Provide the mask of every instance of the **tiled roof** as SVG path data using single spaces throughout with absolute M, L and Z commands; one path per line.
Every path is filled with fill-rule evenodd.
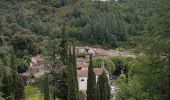
M 89 66 L 89 63 L 85 62 L 77 62 L 77 68 L 89 67 L 87 66 Z
M 89 59 L 87 58 L 76 58 L 76 62 L 89 62 Z
M 97 76 L 101 75 L 104 70 L 108 75 L 108 71 L 104 68 L 93 68 L 93 72 L 94 71 L 96 76 Z M 87 77 L 88 75 L 88 70 L 77 70 L 77 76 L 80 77 Z

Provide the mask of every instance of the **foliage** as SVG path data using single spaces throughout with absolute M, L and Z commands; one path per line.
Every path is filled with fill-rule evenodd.
M 72 49 L 70 46 L 69 55 L 69 65 L 67 67 L 67 83 L 68 87 L 67 94 L 67 99 L 72 100 L 77 100 L 81 99 L 79 98 L 78 83 L 76 73 L 77 75 L 76 70 L 76 61 L 75 57 L 76 55 L 75 54 L 75 50 L 73 50 Z M 73 47 L 73 49 L 76 49 L 74 47 Z M 73 51 L 73 53 L 71 52 Z
M 38 96 L 40 95 L 36 96 L 32 96 L 28 98 L 30 99 L 27 100 L 43 100 L 43 96 L 42 95 Z
M 113 75 L 117 77 L 121 74 L 124 69 L 127 62 L 127 58 L 119 57 L 114 57 L 109 59 L 111 59 L 111 60 L 115 65 L 115 69 L 112 73 Z
M 27 71 L 29 65 L 29 61 L 27 61 L 23 58 L 18 58 L 20 59 L 17 59 L 18 64 L 18 68 L 17 69 L 19 73 L 23 73 L 23 72 Z
M 111 92 L 110 87 L 110 86 L 108 82 L 108 77 L 107 77 L 105 72 L 103 70 L 103 73 L 99 76 L 97 84 L 98 84 L 99 90 L 99 95 L 100 99 L 98 100 L 110 100 L 111 96 L 110 90 Z
M 160 60 L 156 59 L 155 59 L 148 57 L 142 57 L 137 60 L 136 61 L 136 62 L 131 68 L 129 75 L 131 76 L 129 82 L 129 84 L 126 84 L 125 79 L 125 75 L 122 75 L 118 80 L 118 85 L 119 89 L 117 97 L 118 97 L 118 100 L 129 99 L 127 100 L 134 98 L 132 99 L 137 99 L 141 100 L 146 99 L 158 100 L 161 99 L 161 95 L 160 90 L 161 89 L 160 85 L 160 81 L 161 81 L 163 76 L 164 70 L 161 70 L 161 72 L 159 66 L 163 64 L 163 63 L 155 65 L 156 64 L 153 64 Z M 155 69 L 152 69 L 153 68 Z M 160 74 L 159 72 L 160 71 Z M 158 88 L 155 88 L 156 87 Z M 121 91 L 123 92 L 120 92 Z
M 96 76 L 94 71 L 93 70 L 93 66 L 92 55 L 90 55 L 90 63 L 88 68 L 88 72 L 87 85 L 87 92 L 86 90 L 87 96 L 87 100 L 95 100 L 96 94 L 95 90 L 96 91 L 95 87 L 96 85 Z
M 145 56 L 138 58 L 132 66 L 131 64 L 130 71 L 129 76 L 130 76 L 128 84 L 120 84 L 119 89 L 119 91 L 117 97 L 118 100 L 125 100 L 123 99 L 132 100 L 130 99 L 139 100 L 143 100 L 147 99 L 156 100 L 167 100 L 170 98 L 169 95 L 169 90 L 170 92 L 169 85 L 170 81 L 169 74 L 169 68 L 170 62 L 169 49 L 170 51 L 169 44 L 169 27 L 168 29 L 170 19 L 169 14 L 169 1 L 167 0 L 156 0 L 152 1 L 147 1 L 148 5 L 141 1 L 139 7 L 142 6 L 147 7 L 149 4 L 149 6 L 152 11 L 153 15 L 151 15 L 151 19 L 150 19 L 148 24 L 150 25 L 149 29 L 146 30 L 147 35 L 145 34 L 143 38 L 144 43 L 140 43 L 140 50 L 144 51 L 145 55 Z M 157 7 L 154 5 L 157 4 Z
M 2 89 L 3 93 L 4 93 L 3 97 L 5 98 L 9 97 L 7 98 L 19 99 L 17 100 L 23 99 L 25 98 L 24 89 L 24 85 L 21 77 L 18 73 L 16 68 L 16 64 L 15 59 L 16 61 L 14 54 L 11 54 L 10 61 L 9 59 L 10 64 L 9 62 L 9 67 L 11 68 L 11 72 L 8 76 L 8 74 L 3 74 L 5 75 L 3 80 L 3 84 L 4 84 L 1 89 Z
M 30 58 L 33 55 L 41 53 L 42 48 L 46 48 L 49 53 L 50 57 L 55 58 L 59 57 L 58 50 L 58 38 L 62 38 L 62 33 L 64 37 L 60 52 L 64 51 L 61 58 L 66 59 L 66 44 L 65 40 L 67 40 L 63 33 L 66 33 L 77 42 L 81 44 L 96 45 L 100 45 L 103 47 L 113 48 L 122 47 L 126 49 L 131 48 L 143 53 L 144 57 L 138 58 L 129 66 L 128 61 L 121 58 L 110 58 L 104 59 L 109 67 L 107 69 L 112 72 L 116 76 L 120 76 L 117 83 L 119 88 L 117 99 L 142 100 L 148 99 L 155 100 L 169 100 L 170 82 L 170 51 L 169 24 L 170 18 L 169 9 L 170 5 L 169 0 L 130 0 L 123 2 L 127 0 L 120 0 L 118 3 L 110 1 L 104 2 L 94 2 L 90 0 L 17 0 L 1 0 L 0 5 L 0 69 L 1 77 L 3 84 L 1 90 L 4 94 L 3 97 L 15 95 L 15 99 L 23 98 L 23 86 L 22 81 L 16 70 L 17 67 L 23 71 L 23 66 L 25 70 Z M 75 82 L 76 78 L 74 56 L 70 65 L 71 66 L 68 72 L 74 72 L 67 74 L 74 76 L 69 78 L 69 85 L 74 87 L 68 88 L 74 90 L 73 96 L 77 96 L 77 83 Z M 14 51 L 10 48 L 14 48 L 17 58 L 13 61 L 9 60 L 9 51 Z M 43 42 L 46 38 L 53 48 L 53 53 Z M 93 62 L 98 64 L 97 68 L 101 65 L 102 60 L 97 60 Z M 54 67 L 58 61 L 53 62 L 55 60 L 49 60 L 51 65 L 52 61 Z M 66 30 L 63 31 L 64 21 L 67 22 L 66 26 Z M 16 60 L 17 65 L 14 64 Z M 11 94 L 14 90 L 16 92 Z M 115 65 L 114 69 L 112 65 Z M 104 90 L 107 87 L 103 87 Z
M 58 81 L 56 83 L 55 89 L 56 87 L 56 94 L 59 99 L 63 100 L 67 99 L 67 72 L 66 68 L 67 70 L 66 66 L 62 66 L 61 68 L 56 70 L 55 73 L 56 78 L 55 76 L 56 79 L 54 80 Z
M 59 46 L 60 48 L 59 53 L 60 51 L 60 58 L 65 66 L 68 62 L 68 33 L 65 32 L 67 32 L 66 27 L 67 26 L 63 25 L 62 34 L 62 40 Z
M 113 61 L 112 62 L 110 58 L 102 57 L 97 57 L 93 59 L 94 68 L 95 67 L 104 67 L 102 66 L 106 67 L 107 70 L 112 73 L 115 69 L 115 65 Z
M 39 89 L 36 87 L 34 87 L 29 85 L 24 87 L 26 88 L 24 89 L 26 97 L 29 98 L 31 96 L 33 96 L 38 93 Z
M 50 100 L 50 92 L 49 87 L 48 74 L 45 76 L 44 83 L 44 100 Z

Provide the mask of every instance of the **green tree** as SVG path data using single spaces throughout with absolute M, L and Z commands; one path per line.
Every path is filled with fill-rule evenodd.
M 13 54 L 11 54 L 10 63 L 9 65 L 11 69 L 12 69 L 11 74 L 9 77 L 9 80 L 12 80 L 9 86 L 9 88 L 12 90 L 9 90 L 13 93 L 10 93 L 14 96 L 11 98 L 14 98 L 16 100 L 20 100 L 25 99 L 24 86 L 21 76 L 19 75 L 17 71 L 15 55 Z
M 47 40 L 45 42 L 45 48 L 43 52 L 46 56 L 48 56 L 47 60 L 46 58 L 46 63 L 51 65 L 52 67 L 52 69 L 51 74 L 53 79 L 51 80 L 52 84 L 49 85 L 52 86 L 53 96 L 53 100 L 57 99 L 56 98 L 56 93 L 57 95 L 56 90 L 57 90 L 56 87 L 57 82 L 56 77 L 57 77 L 56 74 L 55 70 L 58 69 L 60 69 L 61 65 L 60 67 L 61 62 L 59 58 L 60 54 L 59 53 L 59 45 L 60 41 L 58 39 L 54 39 L 53 37 L 51 38 L 47 38 Z
M 93 63 L 94 67 L 101 67 L 106 66 L 106 69 L 110 72 L 112 73 L 115 69 L 115 65 L 113 61 L 109 58 L 105 57 L 96 57 L 93 59 Z
M 60 58 L 62 61 L 65 66 L 68 62 L 68 36 L 66 32 L 67 32 L 65 25 L 64 23 L 62 31 L 62 40 L 59 46 L 60 48 Z
M 2 61 L 1 59 L 3 65 L 1 66 L 3 75 L 2 83 L 5 84 L 1 87 L 2 93 L 3 91 L 3 96 L 4 98 L 8 98 L 20 100 L 25 98 L 24 89 L 24 85 L 22 80 L 20 76 L 17 71 L 16 66 L 17 66 L 15 62 L 16 62 L 16 60 L 14 54 L 11 54 L 10 59 L 8 64 L 8 62 L 7 57 L 2 57 Z M 9 68 L 11 69 L 8 69 Z
M 45 75 L 44 84 L 44 100 L 50 100 L 50 93 L 49 86 L 48 75 L 49 74 Z
M 94 74 L 93 68 L 92 55 L 90 55 L 90 63 L 88 69 L 88 73 L 87 86 L 87 100 L 95 100 L 96 94 L 95 96 L 95 91 L 96 79 L 95 72 Z
M 100 100 L 110 100 L 111 96 L 111 93 L 110 86 L 108 82 L 108 77 L 107 77 L 105 72 L 103 70 L 103 72 L 98 78 L 98 82 L 97 83 L 99 87 L 100 96 Z
M 2 61 L 0 58 L 0 91 L 2 86 L 2 80 L 4 77 L 3 73 L 3 69 L 2 66 L 3 68 Z M 1 90 L 0 92 L 0 100 L 2 97 L 2 92 Z
M 75 50 L 71 50 L 73 49 L 70 47 L 69 56 L 69 64 L 67 68 L 67 83 L 68 87 L 67 94 L 67 99 L 70 100 L 79 100 L 80 99 L 79 96 L 78 85 L 77 76 L 74 75 L 76 75 L 75 71 L 76 73 L 75 68 L 76 68 L 75 64 L 74 60 L 75 62 L 75 55 L 72 55 L 76 53 L 71 54 L 73 53 L 71 52 Z
M 96 84 L 95 89 L 95 100 L 100 100 L 100 95 L 99 86 L 100 85 Z

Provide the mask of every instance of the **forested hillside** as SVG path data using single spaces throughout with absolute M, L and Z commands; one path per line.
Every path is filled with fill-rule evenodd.
M 62 24 L 66 22 L 67 31 L 69 35 L 81 44 L 100 45 L 113 48 L 120 47 L 122 42 L 126 42 L 129 40 L 133 40 L 135 36 L 141 35 L 144 31 L 150 28 L 148 21 L 149 18 L 152 13 L 150 13 L 150 9 L 145 1 L 140 1 L 136 2 L 134 1 L 130 1 L 125 3 L 109 2 L 100 2 L 102 3 L 96 2 L 86 1 L 70 2 L 69 3 L 65 2 L 61 2 L 53 0 L 48 2 L 42 1 L 32 1 L 23 1 L 1 2 L 1 22 L 4 28 L 5 35 L 10 36 L 14 34 L 13 39 L 19 38 L 15 33 L 20 34 L 22 33 L 24 34 L 19 36 L 21 37 L 25 35 L 24 33 L 31 34 L 28 38 L 31 37 L 31 40 L 38 41 L 33 45 L 37 45 L 37 43 L 41 43 L 45 36 L 50 36 L 56 34 L 61 34 L 61 28 Z M 130 42 L 128 46 L 133 46 L 131 47 L 137 46 Z M 35 54 L 35 50 L 32 50 L 31 54 Z M 13 32 L 9 31 L 14 28 L 16 29 L 12 31 Z M 147 7 L 140 8 L 145 5 Z M 37 49 L 41 48 L 36 46 Z M 14 45 L 16 43 L 11 43 Z
M 31 87 L 36 91 L 40 90 L 47 98 L 43 100 L 49 100 L 49 95 L 51 98 L 57 98 L 64 100 L 71 96 L 73 100 L 80 100 L 80 93 L 78 93 L 76 74 L 76 55 L 74 51 L 76 45 L 87 46 L 104 48 L 108 49 L 129 50 L 137 53 L 137 57 L 133 58 L 109 58 L 112 64 L 112 72 L 110 72 L 111 76 L 116 77 L 115 82 L 117 89 L 116 93 L 113 97 L 119 100 L 170 100 L 170 29 L 169 31 L 170 23 L 170 5 L 169 0 L 120 0 L 117 2 L 113 0 L 107 1 L 75 0 L 0 0 L 0 88 L 0 97 L 7 98 L 11 98 L 11 100 L 20 100 L 25 99 L 25 95 L 29 94 L 28 91 L 24 93 L 24 87 L 29 86 L 21 77 L 21 74 L 27 71 L 32 57 L 36 55 L 41 54 L 48 57 L 45 63 L 51 66 L 53 70 L 51 70 L 48 78 L 48 74 L 39 79 L 35 79 L 35 84 L 31 84 Z M 96 67 L 96 65 L 101 65 L 101 61 L 99 62 L 95 61 L 90 67 Z M 43 79 L 46 87 L 41 86 L 38 82 L 42 82 Z M 103 84 L 97 84 L 94 90 L 96 94 L 94 95 L 101 95 L 96 92 L 97 86 Z M 67 76 L 67 72 L 74 77 Z M 68 65 L 74 68 L 67 68 Z M 57 81 L 60 78 L 61 83 Z M 70 94 L 74 94 L 75 98 Z M 102 77 L 106 79 L 105 76 L 100 76 Z M 71 87 L 73 85 L 76 87 Z

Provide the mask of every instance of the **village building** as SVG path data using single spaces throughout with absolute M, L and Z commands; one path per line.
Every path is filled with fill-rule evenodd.
M 24 73 L 23 74 L 24 76 L 39 77 L 45 74 L 46 73 L 50 72 L 52 68 L 51 65 L 45 63 L 44 60 L 45 62 L 45 57 L 42 55 L 38 55 L 33 57 L 32 56 L 30 64 L 27 71 Z
M 89 64 L 89 58 L 76 58 L 77 70 L 86 70 L 88 68 Z
M 114 57 L 118 56 L 127 57 L 131 57 L 135 58 L 135 54 L 129 51 L 121 51 L 110 49 L 108 50 L 100 48 L 95 48 L 84 46 L 86 47 L 76 47 L 76 53 L 77 55 L 81 55 L 81 56 L 78 57 L 82 57 L 87 58 L 89 57 L 89 54 L 91 54 L 95 57 Z M 84 55 L 82 56 L 81 53 L 82 54 Z
M 74 48 L 76 49 L 76 54 L 87 53 L 89 52 L 87 51 L 91 48 L 87 47 L 78 47 Z
M 77 70 L 77 74 L 78 80 L 79 90 L 83 91 L 87 90 L 87 83 L 88 73 L 88 69 L 86 70 Z M 103 73 L 104 70 L 106 74 L 109 79 L 109 72 L 104 68 L 93 68 L 94 73 L 95 71 L 96 79 L 96 83 L 99 76 L 100 75 Z
M 89 57 L 89 54 L 95 55 L 93 54 L 95 53 L 93 48 L 85 46 L 86 47 L 76 47 L 76 54 L 78 55 L 83 54 L 87 55 L 84 57 Z

